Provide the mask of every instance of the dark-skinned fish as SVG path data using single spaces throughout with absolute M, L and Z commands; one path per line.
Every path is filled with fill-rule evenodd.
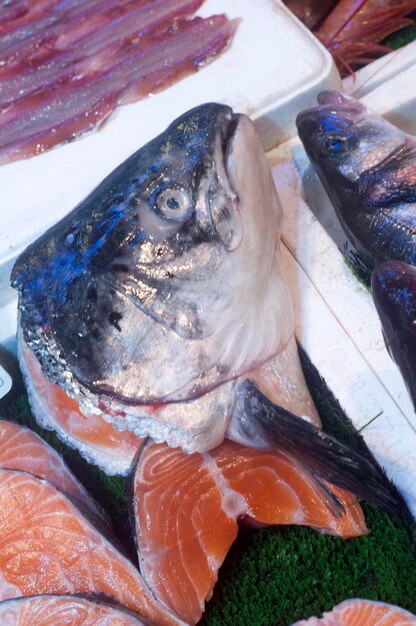
M 397 261 L 389 261 L 376 268 L 372 275 L 371 281 L 373 298 L 381 323 L 386 346 L 392 358 L 397 364 L 405 381 L 416 410 L 416 267 Z
M 326 91 L 318 95 L 319 106 L 305 110 L 298 115 L 297 124 L 299 135 L 308 156 L 327 192 L 347 236 L 367 265 L 372 268 L 387 260 L 395 259 L 416 265 L 416 138 L 404 132 L 353 98 L 334 91 Z

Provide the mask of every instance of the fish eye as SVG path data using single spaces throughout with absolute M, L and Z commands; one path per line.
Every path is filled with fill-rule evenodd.
M 339 135 L 331 134 L 323 139 L 322 143 L 322 147 L 324 154 L 329 155 L 338 154 L 348 149 L 349 145 L 348 138 L 343 135 Z
M 192 203 L 191 198 L 188 192 L 182 188 L 178 187 L 168 187 L 159 192 L 155 198 L 154 203 L 155 210 L 159 213 L 166 219 L 174 221 L 183 221 L 192 215 Z

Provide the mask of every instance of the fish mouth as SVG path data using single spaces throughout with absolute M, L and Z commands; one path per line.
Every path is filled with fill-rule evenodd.
M 240 205 L 241 181 L 234 157 L 238 148 L 245 116 L 233 112 L 227 109 L 228 115 L 224 115 L 217 119 L 218 128 L 214 148 L 214 168 L 211 173 L 206 200 L 212 227 L 227 251 L 232 252 L 240 245 L 243 235 L 243 231 L 239 209 Z

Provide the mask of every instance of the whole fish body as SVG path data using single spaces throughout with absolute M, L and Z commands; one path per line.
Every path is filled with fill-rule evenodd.
M 252 122 L 223 105 L 210 103 L 192 109 L 173 122 L 168 129 L 129 158 L 112 173 L 82 203 L 23 252 L 12 269 L 12 284 L 19 292 L 21 354 L 28 349 L 37 360 L 47 381 L 60 387 L 88 415 L 99 415 L 119 429 L 132 432 L 189 452 L 205 452 L 220 444 L 225 436 L 250 447 L 282 450 L 302 459 L 318 479 L 327 480 L 391 511 L 399 506 L 378 465 L 347 448 L 298 415 L 308 414 L 311 407 L 307 394 L 303 396 L 295 341 L 292 304 L 280 257 L 281 210 L 271 173 Z M 273 377 L 279 380 L 279 393 L 273 391 Z
M 327 192 L 346 235 L 370 269 L 387 260 L 396 259 L 414 265 L 416 261 L 416 139 L 390 123 L 355 99 L 336 92 L 326 91 L 317 96 L 319 105 L 301 112 L 297 118 L 298 133 L 308 156 Z

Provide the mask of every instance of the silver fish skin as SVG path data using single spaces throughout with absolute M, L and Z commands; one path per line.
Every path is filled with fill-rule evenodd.
M 228 107 L 210 102 L 187 112 L 110 174 L 78 207 L 36 241 L 18 258 L 12 273 L 12 285 L 19 290 L 19 316 L 24 341 L 40 363 L 46 377 L 76 399 L 84 413 L 99 413 L 119 427 L 191 450 L 205 450 L 221 442 L 234 404 L 234 379 L 271 358 L 286 346 L 293 334 L 294 324 L 291 300 L 281 264 L 279 245 L 282 213 L 270 170 L 251 120 L 235 113 Z
M 319 106 L 308 109 L 299 114 L 296 121 L 299 135 L 308 156 L 327 192 L 346 235 L 370 269 L 387 260 L 395 259 L 416 265 L 416 138 L 399 129 L 355 99 L 334 91 L 326 91 L 318 95 Z

